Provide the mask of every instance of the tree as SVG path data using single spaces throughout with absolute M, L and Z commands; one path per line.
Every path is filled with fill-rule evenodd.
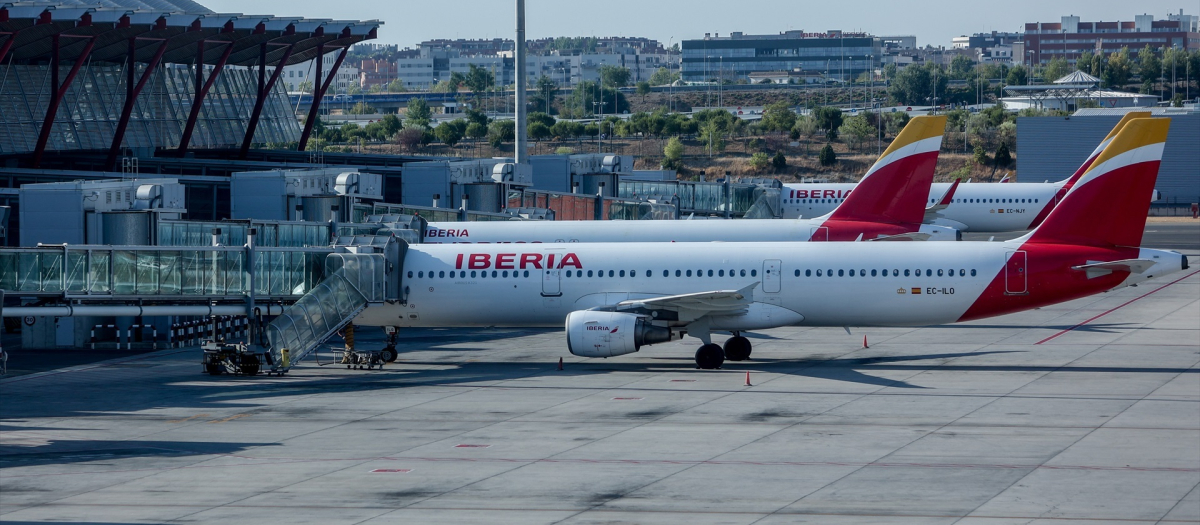
M 1132 73 L 1134 65 L 1130 57 L 1128 47 L 1123 46 L 1117 53 L 1113 53 L 1109 58 L 1105 67 L 1102 73 L 1102 79 L 1107 86 L 1111 88 L 1116 88 L 1121 87 L 1127 84 Z
M 994 158 L 995 166 L 1004 167 L 1011 165 L 1013 159 L 1007 145 L 1002 143 L 997 150 Z
M 1044 81 L 1051 82 L 1069 74 L 1072 71 L 1066 59 L 1060 56 L 1056 56 L 1047 63 L 1044 69 Z
M 787 160 L 785 156 L 782 151 L 778 151 L 772 159 L 771 162 L 776 171 L 781 171 L 787 168 Z
M 493 122 L 489 125 L 488 134 L 489 141 L 493 147 L 499 147 L 505 142 L 512 142 L 515 138 L 515 123 L 511 120 L 498 120 Z
M 1148 44 L 1138 53 L 1138 72 L 1143 81 L 1143 93 L 1150 93 L 1156 80 L 1160 78 L 1162 70 L 1162 62 L 1154 50 Z
M 791 110 L 786 101 L 779 101 L 764 108 L 760 124 L 760 128 L 766 131 L 777 131 L 786 132 L 792 129 L 796 122 L 797 115 Z
M 596 106 L 593 102 L 605 102 L 602 112 L 610 114 L 627 112 L 629 108 L 628 102 L 623 93 L 611 87 L 602 87 L 591 81 L 584 81 L 577 84 L 574 90 L 565 98 L 562 114 L 568 118 L 589 118 L 595 115 Z
M 956 55 L 951 61 L 948 74 L 949 74 L 951 78 L 961 80 L 968 79 L 973 69 L 974 63 L 971 59 L 964 55 Z
M 818 158 L 821 165 L 826 167 L 835 165 L 837 162 L 836 154 L 831 145 L 827 144 L 820 151 Z
M 668 85 L 673 83 L 679 79 L 679 75 L 664 67 L 660 67 L 650 78 L 649 83 L 656 86 Z
M 528 123 L 541 123 L 549 128 L 555 124 L 556 120 L 555 118 L 543 112 L 535 111 L 528 114 L 526 118 Z
M 945 95 L 947 78 L 934 64 L 927 64 L 923 66 L 908 66 L 898 73 L 895 79 L 888 88 L 889 95 L 898 102 L 905 105 L 914 105 L 931 102 L 936 93 Z
M 815 119 L 818 129 L 825 130 L 835 130 L 842 125 L 843 119 L 843 113 L 840 109 L 831 107 L 817 107 L 810 112 L 811 118 Z
M 453 122 L 444 122 L 438 125 L 433 131 L 436 138 L 447 145 L 452 147 L 456 145 L 462 138 L 466 125 L 464 120 L 460 119 Z M 462 124 L 461 128 L 456 122 Z
M 645 81 L 641 81 L 636 84 L 636 93 L 642 97 L 642 101 L 644 104 L 646 95 L 650 94 L 652 90 L 649 82 Z
M 977 164 L 982 165 L 987 162 L 987 157 L 986 152 L 982 145 L 976 145 L 973 150 L 973 161 Z
M 487 134 L 487 126 L 483 125 L 478 122 L 469 122 L 466 128 L 465 136 L 474 139 L 484 138 Z
M 377 113 L 377 109 L 369 105 L 364 102 L 358 102 L 352 107 L 347 110 L 346 109 L 346 113 L 352 115 L 361 115 L 372 114 Z
M 298 85 L 297 90 L 302 93 L 313 93 L 313 82 L 308 80 L 304 80 Z
M 550 131 L 553 136 L 564 138 L 576 137 L 584 134 L 584 125 L 578 122 L 566 120 L 559 120 L 551 126 Z
M 664 148 L 664 160 L 662 164 L 662 168 L 678 170 L 682 167 L 682 159 L 684 151 L 684 146 L 678 137 L 671 137 Z
M 840 134 L 847 137 L 853 146 L 857 147 L 869 137 L 876 133 L 875 127 L 871 125 L 865 116 L 861 115 L 857 115 L 847 119 L 839 129 Z
M 552 79 L 545 75 L 541 75 L 535 84 L 535 88 L 538 95 L 544 105 L 545 113 L 549 114 L 552 113 L 553 100 L 558 90 L 558 86 Z
M 392 81 L 387 84 L 387 91 L 390 93 L 401 93 L 407 91 L 403 81 L 398 79 Z
M 527 126 L 527 133 L 528 137 L 536 141 L 546 139 L 551 137 L 551 128 L 542 122 L 530 122 Z
M 459 85 L 449 80 L 446 80 L 439 82 L 429 89 L 434 93 L 455 93 L 458 91 Z
M 606 64 L 599 67 L 598 73 L 603 86 L 619 88 L 628 85 L 632 74 L 628 68 Z
M 766 153 L 758 152 L 753 154 L 749 160 L 749 164 L 752 170 L 759 172 L 766 169 L 767 167 L 771 165 L 771 158 Z
M 424 141 L 424 129 L 417 127 L 410 127 L 402 130 L 395 135 L 395 142 L 403 149 L 407 151 L 412 151 Z
M 411 98 L 407 104 L 406 121 L 408 127 L 413 127 L 428 128 L 432 117 L 432 113 L 426 101 L 422 98 Z
M 474 64 L 469 64 L 469 69 L 462 82 L 474 93 L 476 97 L 495 85 L 495 77 L 490 71 Z
M 402 123 L 396 114 L 389 113 L 382 118 L 379 122 L 385 137 L 390 137 L 402 129 Z
M 1006 79 L 1006 83 L 1009 85 L 1027 85 L 1029 80 L 1027 68 L 1023 65 L 1016 65 L 1009 69 Z

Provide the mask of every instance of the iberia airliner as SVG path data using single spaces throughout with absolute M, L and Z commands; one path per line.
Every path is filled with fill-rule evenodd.
M 1072 176 L 1058 182 L 990 184 L 963 184 L 958 187 L 952 200 L 926 215 L 926 224 L 941 225 L 962 231 L 983 232 L 1024 231 L 1035 227 L 1042 222 L 1061 199 L 1126 123 L 1135 118 L 1150 117 L 1150 112 L 1131 112 L 1126 114 Z M 853 183 L 835 184 L 816 183 L 812 184 L 785 184 L 783 191 L 783 218 L 811 217 L 825 213 L 837 206 L 856 191 L 857 185 Z M 932 206 L 951 189 L 951 183 L 933 183 L 925 203 Z M 1152 189 L 1146 193 L 1147 198 L 1153 200 L 1158 193 Z
M 921 224 L 925 218 L 925 198 L 932 182 L 945 124 L 945 116 L 923 116 L 912 119 L 867 173 L 853 196 L 824 216 L 805 220 L 663 221 L 539 221 L 515 222 L 429 223 L 423 243 L 431 244 L 460 243 L 649 242 L 689 242 L 712 241 L 738 242 L 759 241 L 956 240 L 961 236 L 957 230 L 943 226 Z
M 359 325 L 409 327 L 565 326 L 568 351 L 579 356 L 608 357 L 634 352 L 643 346 L 668 341 L 684 333 L 702 341 L 695 358 L 701 368 L 719 367 L 725 359 L 748 359 L 752 347 L 741 332 L 784 326 L 919 326 L 975 320 L 1054 304 L 1133 284 L 1187 268 L 1187 260 L 1180 253 L 1140 248 L 1149 203 L 1144 197 L 1154 186 L 1168 128 L 1168 119 L 1134 119 L 1117 134 L 1040 226 L 1025 236 L 1006 242 L 908 243 L 871 242 L 825 243 L 690 243 L 495 245 L 411 245 L 401 263 L 403 300 L 395 304 L 371 304 L 354 321 Z M 734 334 L 721 347 L 711 342 L 714 331 Z

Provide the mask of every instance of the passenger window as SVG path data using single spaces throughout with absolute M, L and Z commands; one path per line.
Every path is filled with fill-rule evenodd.
M 943 276 L 943 271 L 942 269 L 938 269 L 937 271 L 937 275 L 940 277 Z
M 524 272 L 524 277 L 527 278 L 529 277 L 529 271 L 527 270 L 525 271 Z
M 470 272 L 470 277 L 473 278 L 475 278 L 477 272 L 473 271 Z
M 678 277 L 680 277 L 682 273 L 680 269 L 679 271 L 678 268 L 675 272 L 675 276 Z
M 707 273 L 708 277 L 713 277 L 714 273 L 713 270 L 708 270 Z
M 877 270 L 873 269 L 872 271 L 871 269 L 871 276 L 873 277 L 877 276 Z
M 572 277 L 572 270 L 567 270 L 565 276 L 569 278 Z
M 816 275 L 819 277 L 823 275 L 823 274 L 822 270 L 818 269 Z
M 506 278 L 509 276 L 508 271 L 503 271 L 502 273 L 502 277 L 505 278 Z
M 910 276 L 910 270 L 906 269 L 904 271 L 904 276 L 906 277 Z
M 809 270 L 805 270 L 805 276 L 807 277 L 811 277 L 812 273 L 811 269 L 807 269 Z M 819 273 L 819 270 L 818 271 Z
M 977 270 L 973 269 L 971 271 L 970 269 L 970 274 L 972 277 L 976 276 L 976 271 Z
M 439 278 L 445 278 L 444 271 L 439 271 Z
M 756 269 L 752 269 L 750 272 L 751 276 L 753 277 L 757 275 L 757 271 Z
M 800 276 L 800 270 L 798 269 L 796 269 L 794 273 L 795 278 Z
M 418 279 L 419 278 L 423 278 L 424 277 L 424 273 L 423 271 L 419 271 L 417 274 Z
M 663 270 L 663 277 L 669 277 L 669 270 Z
M 725 275 L 725 270 L 722 269 L 718 271 L 718 276 L 720 277 L 724 277 Z
M 625 277 L 626 272 L 623 270 L 622 269 L 619 273 L 619 277 Z
M 608 277 L 610 277 L 610 278 L 615 276 L 615 272 L 613 270 L 609 270 L 608 273 Z
M 895 276 L 899 276 L 899 270 L 897 269 L 893 269 L 892 271 L 892 275 Z M 907 276 L 907 270 L 905 273 L 906 273 Z
M 931 277 L 933 274 L 933 273 L 932 269 L 927 269 L 925 274 L 926 274 L 927 277 Z
M 414 272 L 410 271 L 406 273 L 408 278 L 413 278 L 413 273 Z
M 844 270 L 840 269 L 838 271 L 838 275 L 839 277 L 843 277 L 844 275 Z
M 589 278 L 592 277 L 593 277 L 593 272 L 592 270 L 588 270 L 587 275 Z
M 691 271 L 690 269 L 686 271 L 686 275 L 687 277 L 691 277 L 692 275 L 692 269 Z
M 1034 199 L 1034 203 L 1038 203 L 1039 201 L 1039 199 Z
M 827 269 L 826 271 L 826 275 L 832 277 L 834 274 L 832 269 Z
M 957 272 L 959 272 L 959 276 L 965 276 L 965 270 L 963 269 L 961 269 Z
M 741 271 L 740 269 L 740 275 L 741 277 L 745 277 L 746 276 L 746 272 L 743 268 Z
M 851 277 L 855 276 L 855 270 L 851 269 L 849 272 L 849 274 Z
M 859 270 L 859 274 L 861 277 L 865 277 L 866 275 L 866 271 L 865 269 L 861 269 Z
M 498 272 L 494 270 L 493 269 L 491 277 L 496 278 L 498 276 Z

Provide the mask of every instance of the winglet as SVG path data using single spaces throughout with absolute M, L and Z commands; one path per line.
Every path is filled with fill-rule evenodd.
M 998 182 L 1001 183 L 1009 183 L 1010 181 L 1010 176 L 1007 174 L 1003 176 L 1003 178 Z
M 849 195 L 829 216 L 829 220 L 839 220 L 907 224 L 920 224 L 923 220 L 926 200 L 931 186 L 947 118 L 943 115 L 927 115 L 912 118 Z
M 962 179 L 956 179 L 951 186 L 937 203 L 926 208 L 924 216 L 924 222 L 929 223 L 937 218 L 938 213 L 948 207 L 953 201 L 953 197 Z
M 1028 236 L 1028 242 L 1037 243 L 1135 247 L 1140 245 L 1150 202 L 1145 197 L 1154 188 L 1170 124 L 1170 118 L 1137 118 L 1129 120 L 1090 165 L 1062 200 L 1042 223 Z

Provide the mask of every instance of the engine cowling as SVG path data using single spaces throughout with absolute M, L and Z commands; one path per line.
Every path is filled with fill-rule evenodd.
M 626 313 L 585 310 L 572 312 L 566 318 L 566 328 L 568 347 L 571 354 L 583 357 L 612 357 L 636 352 L 640 347 L 670 341 L 672 334 L 670 329 L 653 325 L 645 317 Z
M 962 234 L 961 230 L 948 226 L 938 225 L 922 224 L 918 232 L 932 235 L 928 241 L 962 241 Z

